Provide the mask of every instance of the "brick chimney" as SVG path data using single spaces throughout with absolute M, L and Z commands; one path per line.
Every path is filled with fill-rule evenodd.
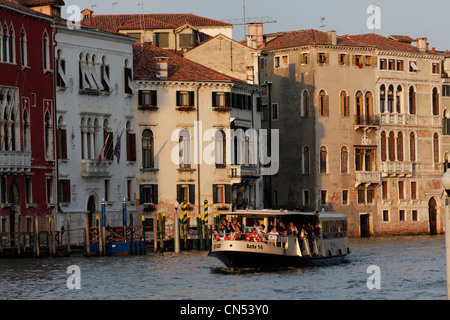
M 249 37 L 250 35 L 253 39 L 253 41 L 251 42 L 255 43 L 255 47 L 257 48 L 261 45 L 264 44 L 263 27 L 263 24 L 261 23 L 249 23 L 248 25 L 248 29 Z
M 156 63 L 156 77 L 162 79 L 167 79 L 168 75 L 168 57 L 155 57 Z

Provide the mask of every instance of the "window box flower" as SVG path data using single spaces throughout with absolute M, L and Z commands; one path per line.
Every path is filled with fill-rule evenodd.
M 220 206 L 217 208 L 219 211 L 225 211 L 229 210 L 228 206 L 224 205 Z
M 221 106 L 219 107 L 214 107 L 213 110 L 217 112 L 223 113 L 231 111 L 232 109 L 231 107 L 227 107 Z
M 151 111 L 155 111 L 159 109 L 157 106 L 149 105 L 141 105 L 137 108 L 140 110 Z
M 177 109 L 178 111 L 187 112 L 195 111 L 196 110 L 194 106 L 178 106 Z
M 155 211 L 156 209 L 156 204 L 150 203 L 144 203 L 143 206 L 144 211 L 148 212 L 149 211 Z

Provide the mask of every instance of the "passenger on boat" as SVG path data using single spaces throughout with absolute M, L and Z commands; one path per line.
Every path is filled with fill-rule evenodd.
M 260 235 L 256 232 L 256 228 L 252 228 L 251 231 L 252 231 L 251 233 L 247 235 L 246 240 L 246 241 L 250 241 L 261 242 L 261 239 Z
M 276 243 L 277 239 L 277 238 L 279 234 L 277 231 L 277 229 L 274 225 L 271 230 L 268 234 L 268 242 L 271 243 Z
M 258 230 L 259 235 L 260 234 L 264 234 L 266 233 L 265 229 L 265 225 L 263 224 L 261 225 L 260 226 Z
M 307 226 L 303 225 L 300 232 L 299 237 L 301 239 L 305 239 L 303 238 L 307 237 L 308 233 L 306 230 L 306 227 Z
M 285 229 L 286 231 L 286 229 L 283 222 L 281 221 L 278 222 L 278 226 L 277 228 L 278 232 L 282 233 Z
M 231 224 L 226 220 L 228 219 L 223 219 L 222 224 L 219 228 L 220 233 L 224 234 L 222 233 L 226 232 L 224 233 L 228 234 L 233 231 L 231 227 Z
M 298 230 L 296 226 L 295 226 L 293 222 L 291 222 L 290 221 L 289 226 L 287 230 L 287 235 L 296 235 L 298 234 Z
M 231 225 L 234 232 L 241 232 L 241 224 L 239 223 L 237 218 L 235 218 L 237 217 L 233 218 L 233 221 Z

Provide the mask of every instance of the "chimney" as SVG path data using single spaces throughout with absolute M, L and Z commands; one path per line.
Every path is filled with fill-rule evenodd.
M 252 48 L 256 48 L 256 41 L 255 37 L 251 35 L 247 35 L 247 46 Z
M 328 43 L 332 45 L 336 45 L 337 43 L 337 37 L 336 32 L 335 30 L 331 30 L 329 31 L 328 32 Z
M 248 26 L 248 31 L 249 35 L 253 37 L 253 42 L 255 42 L 255 47 L 258 48 L 259 46 L 264 44 L 263 29 L 263 24 L 261 23 L 249 23 Z
M 428 49 L 428 44 L 427 39 L 425 36 L 424 38 L 420 38 L 416 39 L 416 43 L 417 47 L 420 51 L 427 51 Z
M 168 75 L 168 57 L 155 57 L 156 63 L 156 77 L 162 79 L 167 79 Z
M 81 10 L 81 13 L 83 17 L 83 19 L 90 19 L 92 17 L 93 11 L 86 8 L 86 10 L 85 8 L 82 12 Z

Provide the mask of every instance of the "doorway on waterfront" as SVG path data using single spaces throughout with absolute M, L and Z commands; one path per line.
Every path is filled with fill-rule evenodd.
M 361 214 L 360 217 L 360 233 L 361 237 L 369 237 L 370 235 L 370 215 L 368 214 Z
M 88 200 L 87 208 L 88 218 L 89 227 L 93 227 L 93 219 L 95 218 L 94 216 L 95 210 L 96 212 L 95 198 L 94 196 L 90 196 Z
M 437 202 L 435 198 L 434 197 L 430 199 L 429 204 L 429 219 L 430 235 L 436 235 L 437 233 Z
M 19 232 L 20 210 L 20 198 L 19 189 L 16 180 L 13 180 L 10 186 L 9 193 L 9 203 L 11 204 L 9 208 L 10 228 L 10 232 L 12 233 Z M 16 238 L 15 235 L 11 234 L 11 245 L 15 245 L 15 243 L 14 239 Z

